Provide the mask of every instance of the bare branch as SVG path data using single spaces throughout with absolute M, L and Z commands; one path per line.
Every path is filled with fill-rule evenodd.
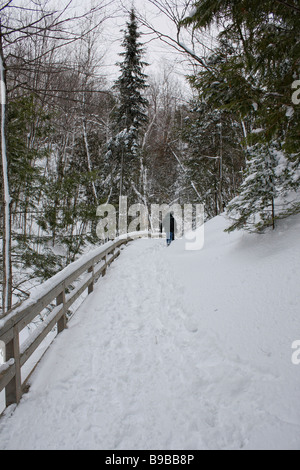
M 289 8 L 290 8 L 298 12 L 300 12 L 300 8 L 295 5 L 293 5 L 283 0 L 275 0 L 279 3 L 288 7 Z
M 6 8 L 11 4 L 13 0 L 9 0 L 6 4 L 0 7 L 0 12 L 4 10 Z

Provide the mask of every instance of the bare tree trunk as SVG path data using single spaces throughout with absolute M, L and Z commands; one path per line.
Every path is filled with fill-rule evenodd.
M 274 231 L 276 227 L 275 226 L 275 200 L 273 195 L 272 200 L 272 227 Z
M 219 186 L 219 203 L 220 205 L 219 210 L 220 214 L 223 213 L 224 208 L 223 195 L 223 137 L 222 120 L 220 123 L 220 156 L 219 163 L 220 167 Z
M 11 200 L 9 190 L 8 167 L 6 145 L 5 127 L 6 113 L 6 88 L 4 63 L 2 49 L 0 46 L 0 74 L 1 96 L 1 153 L 2 173 L 3 195 L 3 275 L 3 288 L 2 301 L 3 315 L 11 308 L 12 302 L 12 284 L 11 251 L 11 225 L 10 206 Z
M 124 162 L 124 152 L 122 148 L 121 166 L 120 183 L 120 197 L 124 196 L 123 195 L 123 178 Z
M 87 132 L 85 118 L 83 121 L 83 132 L 85 145 L 87 157 L 88 170 L 91 174 L 92 170 L 92 167 L 91 156 L 89 148 Z M 92 187 L 93 193 L 95 200 L 96 204 L 98 204 L 98 197 L 96 188 L 95 183 L 96 182 L 92 181 Z

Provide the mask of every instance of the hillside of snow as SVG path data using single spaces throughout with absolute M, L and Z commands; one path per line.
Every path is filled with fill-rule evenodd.
M 300 338 L 300 288 L 300 216 L 295 216 L 279 223 L 277 230 L 264 235 L 240 233 L 224 234 L 227 223 L 224 217 L 217 217 L 205 225 L 205 248 L 198 252 L 185 251 L 184 240 L 177 241 L 168 249 L 163 240 L 140 240 L 129 244 L 70 322 L 69 328 L 58 337 L 33 374 L 29 393 L 25 395 L 17 409 L 9 408 L 0 422 L 0 449 L 104 449 L 108 450 L 267 449 L 300 449 L 300 366 L 292 363 L 292 344 Z

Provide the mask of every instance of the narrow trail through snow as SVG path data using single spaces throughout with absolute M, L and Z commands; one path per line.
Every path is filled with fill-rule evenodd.
M 99 281 L 93 295 L 88 298 L 70 323 L 68 329 L 59 336 L 44 358 L 34 374 L 30 392 L 24 396 L 20 405 L 13 413 L 7 412 L 0 424 L 0 449 L 107 449 L 237 449 L 250 447 L 249 440 L 254 432 L 257 440 L 269 430 L 280 439 L 284 432 L 290 437 L 299 432 L 299 422 L 286 422 L 265 406 L 270 389 L 277 390 L 278 378 L 275 374 L 241 359 L 225 349 L 217 333 L 201 325 L 201 316 L 206 313 L 188 307 L 186 287 L 177 272 L 163 241 L 155 240 L 140 240 L 129 245 L 110 269 L 106 277 Z

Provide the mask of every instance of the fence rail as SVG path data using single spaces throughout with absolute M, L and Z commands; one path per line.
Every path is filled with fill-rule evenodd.
M 22 381 L 21 374 L 21 369 L 56 325 L 58 335 L 67 327 L 67 313 L 76 300 L 87 290 L 89 295 L 93 292 L 95 283 L 106 274 L 107 269 L 120 254 L 120 247 L 142 235 L 138 235 L 130 235 L 122 240 L 122 238 L 104 245 L 93 254 L 82 262 L 75 262 L 42 286 L 36 298 L 25 301 L 23 305 L 0 320 L 0 342 L 5 345 L 5 363 L 0 368 L 0 393 L 5 390 L 6 407 L 14 404 L 18 404 L 24 391 L 28 376 Z M 29 336 L 20 346 L 20 333 L 46 308 L 55 301 L 57 305 L 46 318 Z M 72 284 L 78 280 L 76 287 L 71 291 Z

